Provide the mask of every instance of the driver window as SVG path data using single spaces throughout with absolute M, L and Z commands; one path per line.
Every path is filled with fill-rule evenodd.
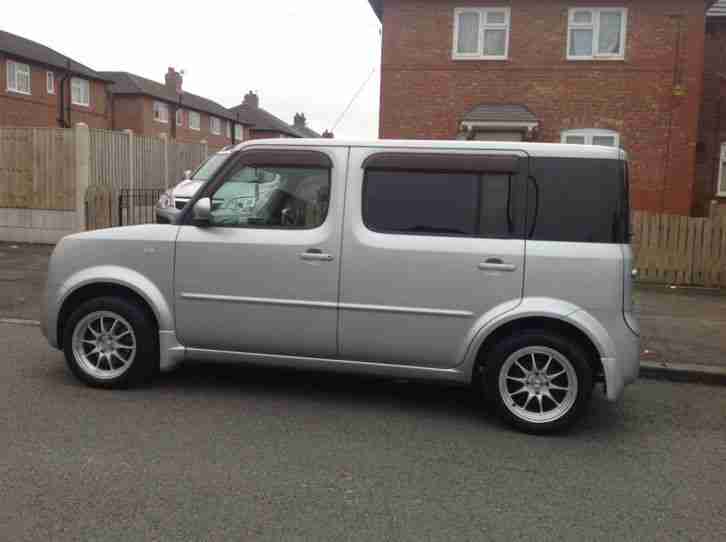
M 216 226 L 263 228 L 309 229 L 321 226 L 327 215 L 330 191 L 330 170 L 325 168 L 295 167 L 282 166 L 260 167 L 246 166 L 230 175 L 211 197 L 212 207 L 210 218 L 211 225 Z

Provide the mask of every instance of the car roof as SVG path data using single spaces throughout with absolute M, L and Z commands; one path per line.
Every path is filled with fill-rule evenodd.
M 355 140 L 333 139 L 255 139 L 237 145 L 233 150 L 241 150 L 252 147 L 280 147 L 300 149 L 318 147 L 357 147 L 399 151 L 412 150 L 455 151 L 494 151 L 498 153 L 504 151 L 523 152 L 533 157 L 592 158 L 626 160 L 628 155 L 622 149 L 602 146 L 553 143 L 476 141 L 450 140 Z

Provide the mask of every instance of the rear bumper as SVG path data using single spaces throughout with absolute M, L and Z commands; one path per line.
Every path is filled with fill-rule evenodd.
M 625 386 L 633 382 L 638 378 L 640 367 L 640 339 L 621 316 L 618 323 L 613 322 L 613 326 L 609 328 L 611 338 L 615 348 L 615 356 L 601 358 L 605 374 L 607 400 L 616 401 L 622 394 Z M 635 320 L 630 314 L 629 319 L 631 326 Z

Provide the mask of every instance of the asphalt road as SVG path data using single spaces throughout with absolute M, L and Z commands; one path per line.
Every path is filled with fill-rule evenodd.
M 623 402 L 609 405 L 598 392 L 587 420 L 567 436 L 535 437 L 514 432 L 503 426 L 462 388 L 225 366 L 192 366 L 161 379 L 148 389 L 123 392 L 96 391 L 78 384 L 66 369 L 61 354 L 48 348 L 35 327 L 0 325 L 0 508 L 0 540 L 376 540 L 726 540 L 726 388 L 645 380 L 627 389 Z

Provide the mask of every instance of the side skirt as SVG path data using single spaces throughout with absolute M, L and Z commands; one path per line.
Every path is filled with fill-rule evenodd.
M 318 358 L 298 356 L 257 353 L 229 351 L 192 348 L 187 348 L 185 358 L 187 360 L 229 363 L 248 363 L 265 366 L 297 368 L 315 370 L 323 370 L 400 378 L 425 379 L 461 382 L 465 383 L 469 381 L 467 374 L 456 368 L 446 369 L 384 363 L 365 362 L 327 358 Z

